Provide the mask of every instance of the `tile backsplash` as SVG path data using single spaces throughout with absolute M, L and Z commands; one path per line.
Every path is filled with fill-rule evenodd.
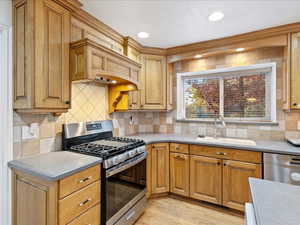
M 40 115 L 20 114 L 14 113 L 14 158 L 18 158 L 43 152 L 47 152 L 61 149 L 61 141 L 62 123 L 71 122 L 101 120 L 111 118 L 108 114 L 108 96 L 107 87 L 92 83 L 74 83 L 72 86 L 72 108 L 66 113 L 58 117 L 54 117 L 51 115 Z M 286 137 L 300 138 L 300 132 L 297 128 L 300 121 L 300 113 L 296 112 L 286 112 L 282 110 L 283 98 L 283 87 L 284 65 L 286 61 L 282 47 L 276 47 L 245 52 L 180 62 L 174 64 L 174 72 L 180 72 L 195 71 L 234 66 L 273 62 L 277 62 L 277 115 L 278 125 L 255 125 L 227 124 L 225 134 L 229 137 L 249 138 L 257 140 L 261 139 L 266 140 L 282 140 Z M 214 125 L 210 123 L 180 122 L 176 121 L 176 109 L 170 112 L 121 112 L 113 113 L 111 117 L 114 122 L 115 129 L 114 131 L 115 135 L 128 135 L 143 132 L 190 134 L 213 135 L 215 131 Z M 22 136 L 21 128 L 32 123 L 37 123 L 39 128 L 39 137 L 36 139 L 22 141 L 21 134 Z M 176 102 L 176 80 L 174 80 L 173 87 L 173 102 Z
M 18 158 L 40 153 L 53 151 L 61 149 L 61 142 L 62 124 L 66 123 L 86 121 L 103 120 L 109 118 L 108 113 L 108 96 L 107 87 L 96 83 L 72 83 L 72 106 L 70 110 L 58 117 L 50 115 L 19 114 L 14 111 L 14 158 Z M 26 140 L 22 140 L 22 126 L 27 126 L 33 123 L 38 123 L 38 138 Z
M 286 112 L 282 110 L 284 96 L 283 85 L 283 81 L 285 73 L 284 68 L 286 61 L 284 54 L 284 49 L 281 47 L 274 48 L 267 48 L 244 52 L 225 55 L 220 55 L 212 57 L 179 62 L 174 64 L 174 69 L 175 73 L 180 72 L 190 72 L 220 68 L 237 66 L 273 62 L 277 62 L 277 119 L 278 125 L 257 125 L 235 124 L 227 124 L 225 134 L 227 137 L 248 138 L 258 140 L 282 140 L 286 137 L 295 138 L 300 138 L 300 132 L 297 128 L 300 123 L 300 112 Z M 198 135 L 214 135 L 215 129 L 214 124 L 210 123 L 180 122 L 176 121 L 176 109 L 170 112 L 128 113 L 114 113 L 113 116 L 116 122 L 115 133 L 121 135 L 133 134 L 139 132 L 179 133 Z M 176 102 L 176 80 L 174 80 L 173 87 L 173 102 Z M 130 123 L 129 117 L 133 116 L 133 122 Z

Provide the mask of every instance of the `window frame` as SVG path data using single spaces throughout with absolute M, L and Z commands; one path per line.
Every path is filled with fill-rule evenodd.
M 266 111 L 270 111 L 269 120 L 262 120 L 262 118 L 258 117 L 247 118 L 247 119 L 239 117 L 233 118 L 229 117 L 225 117 L 225 121 L 229 122 L 242 123 L 248 122 L 261 123 L 276 123 L 276 105 L 277 100 L 276 93 L 276 62 L 271 63 L 255 64 L 251 65 L 231 67 L 193 72 L 177 73 L 177 120 L 186 121 L 192 121 L 207 122 L 214 121 L 214 118 L 194 118 L 190 119 L 185 117 L 184 98 L 184 79 L 202 78 L 206 78 L 215 79 L 213 78 L 221 79 L 222 85 L 220 85 L 220 115 L 224 115 L 224 101 L 223 94 L 224 82 L 224 78 L 241 72 L 241 76 L 249 75 L 254 72 L 267 72 L 270 74 L 266 78 L 266 82 L 270 82 L 270 95 L 271 99 L 265 101 L 270 103 L 266 105 Z M 266 94 L 266 99 L 268 96 Z

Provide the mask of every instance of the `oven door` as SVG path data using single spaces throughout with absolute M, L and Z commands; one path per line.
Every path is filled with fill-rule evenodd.
M 106 224 L 109 225 L 119 224 L 121 220 L 123 224 L 133 224 L 135 221 L 143 211 L 141 208 L 145 207 L 146 203 L 146 159 L 147 153 L 143 153 L 143 154 L 136 157 L 128 162 L 126 162 L 122 165 L 115 168 L 112 168 L 106 171 L 105 190 L 106 204 Z

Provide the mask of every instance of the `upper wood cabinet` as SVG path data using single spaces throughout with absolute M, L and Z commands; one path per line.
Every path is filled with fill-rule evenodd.
M 50 112 L 66 112 L 70 105 L 70 90 L 69 67 L 70 20 L 70 12 L 62 6 L 50 0 L 14 0 L 13 12 L 14 30 L 14 109 L 23 112 L 45 113 Z
M 156 194 L 164 193 L 168 193 L 170 189 L 169 182 L 169 169 L 170 171 L 169 162 L 169 143 L 157 143 L 159 144 L 155 144 L 151 145 L 151 187 L 151 193 Z
M 190 182 L 190 168 L 189 155 L 177 153 L 170 153 L 170 192 L 180 195 L 188 197 L 189 196 Z
M 223 163 L 223 205 L 232 208 L 243 211 L 245 203 L 250 201 L 250 194 L 249 183 L 248 181 L 249 177 L 260 178 L 262 177 L 262 168 L 261 164 L 257 164 L 228 160 L 224 160 Z
M 299 89 L 300 83 L 300 32 L 296 33 L 292 33 L 291 35 L 290 45 L 290 81 L 289 85 L 290 89 L 290 108 L 293 109 L 300 109 L 300 93 Z
M 141 109 L 148 109 L 152 110 L 159 109 L 166 109 L 167 89 L 167 84 L 166 61 L 166 56 L 148 55 L 142 55 L 142 66 L 141 81 L 140 79 L 141 85 L 140 93 L 141 101 Z
M 201 156 L 190 156 L 190 197 L 193 198 L 210 202 L 215 203 L 221 204 L 222 200 L 222 169 L 221 160 L 219 159 Z

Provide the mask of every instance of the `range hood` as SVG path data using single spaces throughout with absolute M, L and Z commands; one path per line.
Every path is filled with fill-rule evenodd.
M 91 40 L 87 39 L 84 39 L 71 43 L 70 54 L 70 72 L 72 81 L 81 82 L 97 82 L 109 85 L 109 96 L 110 112 L 118 111 L 122 110 L 123 111 L 127 109 L 128 101 L 128 91 L 133 91 L 138 89 L 139 85 L 139 78 L 141 69 L 141 65 L 125 56 L 118 53 Z
M 71 67 L 71 75 L 72 81 L 93 81 L 105 83 L 110 84 L 123 83 L 130 83 L 138 86 L 138 79 L 141 68 L 141 64 L 134 61 L 125 56 L 118 53 L 91 40 L 87 39 L 83 39 L 78 41 L 71 43 L 70 53 Z

